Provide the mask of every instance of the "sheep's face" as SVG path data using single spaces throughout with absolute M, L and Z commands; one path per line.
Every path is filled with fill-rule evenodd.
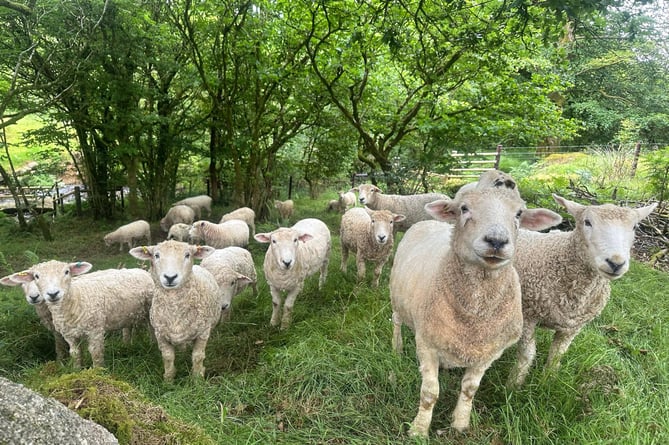
M 40 304 L 44 302 L 44 298 L 42 298 L 36 283 L 34 280 L 27 282 L 22 283 L 11 279 L 11 276 L 7 276 L 0 279 L 0 284 L 7 286 L 13 287 L 17 286 L 21 286 L 25 297 L 27 302 L 32 305 Z
M 427 204 L 425 208 L 434 218 L 455 224 L 452 240 L 452 248 L 457 256 L 463 261 L 489 269 L 498 269 L 510 264 L 515 253 L 515 245 L 519 227 L 535 230 L 551 226 L 561 219 L 556 213 L 545 209 L 526 209 L 524 201 L 515 198 L 504 189 L 492 188 L 470 188 L 462 193 L 458 192 L 453 200 L 438 200 Z
M 290 228 L 280 228 L 268 234 L 266 233 L 255 234 L 255 239 L 260 242 L 267 243 L 270 245 L 266 255 L 271 255 L 275 263 L 280 270 L 289 270 L 296 266 L 298 260 L 300 243 L 305 242 L 313 238 L 310 234 L 303 233 L 299 233 L 295 230 Z
M 575 218 L 576 226 L 575 230 L 580 233 L 592 268 L 601 276 L 611 280 L 619 278 L 625 274 L 629 268 L 630 252 L 634 242 L 636 225 L 655 209 L 656 204 L 637 209 L 626 208 L 608 204 L 596 206 L 584 206 L 554 195 L 555 199 Z
M 11 280 L 22 283 L 32 283 L 36 286 L 38 295 L 37 299 L 34 304 L 41 298 L 49 304 L 57 304 L 65 298 L 68 293 L 71 283 L 72 277 L 88 272 L 92 267 L 91 263 L 84 262 L 68 263 L 53 260 L 38 264 L 27 271 L 15 273 L 11 276 Z M 26 298 L 29 298 L 26 292 Z
M 379 188 L 373 185 L 369 184 L 363 184 L 358 187 L 358 200 L 362 205 L 373 206 L 376 199 L 376 194 L 382 192 Z
M 373 211 L 367 208 L 365 208 L 370 218 L 370 222 L 371 232 L 373 239 L 377 244 L 382 245 L 393 242 L 393 234 L 394 224 L 405 219 L 404 215 L 393 214 L 391 211 L 385 210 Z
M 181 242 L 172 240 L 168 240 L 154 246 L 147 246 L 137 247 L 130 250 L 130 254 L 139 259 L 151 261 L 154 280 L 165 289 L 177 289 L 183 285 L 190 277 L 195 259 L 201 259 L 206 257 L 213 253 L 214 249 L 208 246 L 196 246 Z

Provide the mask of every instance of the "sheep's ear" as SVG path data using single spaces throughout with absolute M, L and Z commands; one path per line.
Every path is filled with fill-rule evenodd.
M 540 209 L 527 209 L 523 210 L 521 215 L 520 226 L 526 229 L 536 231 L 544 230 L 559 224 L 562 222 L 562 216 L 548 209 L 538 208 Z
M 11 276 L 7 276 L 0 278 L 0 284 L 7 286 L 13 287 L 21 285 L 21 283 L 16 281 L 12 280 Z
M 236 282 L 239 284 L 251 284 L 255 281 L 250 278 L 242 274 L 237 273 L 235 279 L 236 277 Z
M 270 234 L 266 233 L 258 233 L 254 235 L 254 239 L 259 242 L 264 243 L 269 243 L 270 241 Z
M 374 192 L 382 193 L 382 190 L 379 188 L 375 186 L 373 187 L 372 187 L 371 191 Z
M 150 260 L 153 255 L 153 246 L 140 246 L 138 247 L 132 248 L 129 252 L 132 256 L 138 259 L 143 260 Z
M 653 204 L 643 207 L 635 209 L 634 209 L 637 214 L 637 222 L 638 222 L 649 216 L 654 210 L 657 207 L 658 203 L 653 203 Z
M 69 269 L 72 276 L 77 276 L 86 273 L 91 270 L 93 266 L 91 263 L 85 262 L 74 262 L 69 264 Z
M 359 192 L 359 188 L 357 187 L 352 188 L 350 191 L 357 192 Z
M 203 259 L 209 256 L 213 253 L 214 253 L 215 249 L 212 247 L 204 245 L 205 246 L 192 246 L 191 251 L 195 259 Z
M 426 204 L 424 207 L 425 211 L 429 214 L 435 219 L 442 221 L 446 221 L 451 222 L 457 217 L 456 213 L 453 208 L 453 200 L 441 199 Z
M 305 233 L 300 235 L 299 235 L 298 239 L 303 242 L 309 241 L 309 240 L 313 239 L 313 236 L 307 233 Z
M 394 215 L 393 216 L 393 221 L 396 222 L 400 222 L 405 220 L 406 218 L 406 216 L 401 214 L 396 214 Z
M 364 206 L 364 209 L 368 215 L 372 216 L 373 212 L 374 211 L 366 206 Z
M 574 216 L 585 208 L 585 206 L 575 202 L 566 199 L 556 194 L 552 194 L 555 201 L 560 205 L 565 208 L 568 213 Z
M 10 281 L 12 281 L 18 283 L 28 283 L 34 280 L 34 276 L 32 271 L 28 270 L 23 271 L 19 272 L 13 274 L 9 276 Z

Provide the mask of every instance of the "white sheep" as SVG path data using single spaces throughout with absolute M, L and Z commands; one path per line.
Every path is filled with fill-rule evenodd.
M 206 346 L 211 333 L 221 317 L 221 311 L 231 303 L 223 299 L 223 295 L 213 275 L 203 267 L 194 264 L 194 260 L 206 258 L 215 250 L 209 246 L 196 246 L 172 240 L 167 240 L 157 245 L 138 247 L 131 250 L 130 254 L 139 259 L 151 261 L 151 274 L 155 283 L 154 295 L 150 311 L 150 319 L 164 363 L 164 381 L 172 382 L 176 374 L 175 361 L 175 346 L 192 344 L 192 377 L 204 377 L 204 363 Z
M 437 193 L 418 194 L 408 195 L 391 195 L 383 194 L 381 189 L 371 184 L 363 184 L 353 189 L 359 193 L 359 203 L 374 210 L 389 210 L 396 214 L 401 214 L 405 216 L 404 220 L 395 225 L 395 231 L 405 231 L 414 224 L 419 221 L 433 219 L 424 208 L 426 204 L 436 200 L 449 198 L 446 195 Z
M 203 220 L 197 221 L 190 227 L 189 235 L 192 242 L 199 241 L 206 245 L 219 249 L 231 246 L 247 247 L 249 239 L 249 226 L 242 220 L 234 219 L 218 224 Z
M 195 219 L 195 214 L 194 210 L 190 207 L 185 205 L 175 205 L 169 209 L 165 216 L 160 221 L 160 226 L 163 232 L 168 232 L 172 225 L 177 223 L 192 224 Z
M 207 217 L 211 215 L 212 207 L 212 198 L 207 195 L 199 195 L 197 196 L 191 197 L 180 200 L 174 203 L 173 206 L 181 205 L 185 205 L 193 209 L 195 214 L 195 219 L 200 219 L 204 209 L 207 213 Z
M 86 274 L 93 266 L 86 262 L 69 263 L 52 260 L 32 266 L 28 270 L 11 275 L 12 280 L 24 283 L 34 281 L 51 312 L 54 326 L 68 344 L 70 355 L 76 368 L 81 368 L 81 343 L 83 339 L 88 339 L 88 349 L 95 367 L 104 366 L 104 338 L 106 332 L 137 326 L 148 320 L 148 312 L 153 291 L 153 282 L 148 272 L 140 269 L 107 269 Z
M 241 220 L 245 222 L 249 227 L 251 233 L 251 237 L 255 235 L 255 213 L 252 208 L 246 207 L 242 207 L 230 212 L 223 215 L 219 223 L 223 223 L 230 220 L 235 219 Z
M 144 220 L 138 220 L 124 225 L 109 233 L 104 236 L 104 241 L 107 246 L 110 246 L 114 243 L 119 243 L 120 251 L 123 251 L 123 244 L 128 244 L 128 249 L 134 248 L 134 241 L 138 240 L 146 239 L 149 244 L 151 243 L 151 239 L 150 226 L 148 222 Z
M 294 204 L 293 200 L 289 199 L 285 201 L 275 200 L 274 203 L 275 208 L 278 210 L 281 220 L 284 221 L 288 220 L 292 217 L 294 210 Z
M 520 231 L 515 266 L 519 274 L 522 290 L 524 325 L 517 352 L 517 362 L 509 377 L 509 386 L 522 386 L 534 359 L 536 351 L 535 328 L 542 327 L 555 331 L 546 362 L 546 369 L 557 369 L 561 358 L 583 326 L 599 315 L 610 297 L 610 281 L 620 278 L 627 272 L 630 262 L 630 251 L 634 241 L 634 232 L 636 225 L 653 211 L 657 203 L 635 209 L 617 206 L 610 204 L 585 206 L 553 194 L 554 199 L 575 218 L 575 230 L 564 232 L 536 233 Z
M 270 233 L 260 233 L 255 235 L 255 239 L 260 243 L 270 243 L 264 259 L 264 273 L 272 296 L 273 308 L 270 326 L 277 326 L 281 321 L 281 329 L 287 329 L 291 322 L 293 305 L 297 296 L 303 288 L 305 279 L 320 270 L 319 285 L 320 290 L 326 281 L 331 247 L 331 236 L 328 227 L 321 221 L 314 218 L 308 218 L 299 221 L 290 228 L 279 228 Z M 282 304 L 281 293 L 285 291 L 287 294 L 285 300 Z M 283 303 L 283 315 L 280 314 Z
M 340 228 L 341 256 L 341 271 L 346 273 L 349 251 L 356 254 L 357 275 L 359 280 L 363 280 L 366 272 L 365 262 L 370 261 L 375 263 L 373 286 L 378 287 L 380 275 L 385 264 L 391 256 L 394 245 L 394 224 L 405 219 L 404 215 L 397 215 L 387 210 L 379 210 L 375 211 L 367 208 L 354 207 L 346 212 L 342 217 Z
M 191 225 L 189 224 L 181 223 L 177 223 L 172 225 L 169 229 L 166 239 L 172 239 L 178 241 L 184 242 L 188 242 L 190 238 L 189 231 L 190 233 Z
M 332 199 L 334 200 L 329 200 L 326 209 L 326 211 L 330 212 L 332 211 L 337 212 L 341 212 L 341 206 L 339 200 L 340 199 Z
M 55 328 L 51 313 L 44 299 L 41 295 L 35 281 L 25 282 L 12 281 L 11 276 L 0 277 L 0 284 L 12 287 L 21 286 L 27 302 L 34 308 L 41 323 L 44 326 L 54 335 L 56 356 L 58 360 L 64 359 L 68 353 L 68 346 L 61 334 Z
M 520 284 L 512 264 L 519 225 L 536 229 L 549 227 L 559 215 L 544 209 L 524 210 L 524 202 L 501 190 L 480 190 L 472 189 L 452 200 L 438 200 L 425 206 L 427 211 L 440 221 L 432 220 L 415 223 L 405 234 L 398 246 L 390 276 L 390 294 L 393 313 L 393 347 L 398 352 L 402 351 L 401 324 L 409 326 L 415 334 L 416 350 L 422 377 L 419 408 L 411 428 L 411 434 L 427 436 L 435 403 L 439 395 L 438 368 L 465 367 L 460 393 L 453 414 L 452 427 L 461 432 L 469 427 L 473 399 L 485 371 L 506 349 L 517 341 L 522 331 L 522 318 Z
M 346 212 L 349 208 L 356 206 L 357 202 L 357 198 L 355 193 L 355 189 L 351 189 L 346 192 L 338 192 L 338 200 L 341 213 L 342 212 Z
M 231 301 L 233 297 L 242 292 L 248 285 L 252 286 L 254 296 L 258 295 L 257 286 L 257 275 L 254 262 L 251 253 L 247 250 L 240 247 L 232 246 L 221 249 L 217 249 L 210 255 L 202 260 L 201 266 L 208 270 L 212 273 L 225 296 L 224 301 Z M 222 311 L 222 318 L 225 319 L 229 318 L 232 306 L 230 305 L 227 310 Z

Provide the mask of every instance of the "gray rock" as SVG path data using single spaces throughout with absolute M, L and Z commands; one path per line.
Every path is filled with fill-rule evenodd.
M 89 420 L 83 419 L 76 413 L 54 399 L 44 397 L 39 394 L 20 385 L 0 377 L 0 444 L 21 445 L 51 445 L 55 444 L 64 445 L 106 445 L 118 444 L 117 440 L 111 433 L 101 426 Z

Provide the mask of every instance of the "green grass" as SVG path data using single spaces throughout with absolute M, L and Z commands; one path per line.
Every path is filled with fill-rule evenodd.
M 295 304 L 292 327 L 283 332 L 268 326 L 272 301 L 262 273 L 262 260 L 266 246 L 252 241 L 250 247 L 259 272 L 259 297 L 247 290 L 235 299 L 231 321 L 216 328 L 207 347 L 206 377 L 202 382 L 189 379 L 190 350 L 177 353 L 177 376 L 174 384 L 163 383 L 161 355 L 146 331 L 136 332 L 131 344 L 123 344 L 119 334 L 111 334 L 106 343 L 106 369 L 95 373 L 75 372 L 66 364 L 56 363 L 51 339 L 17 289 L 0 287 L 0 374 L 49 394 L 67 394 L 68 385 L 79 377 L 87 387 L 122 387 L 127 395 L 124 407 L 119 409 L 116 390 L 100 398 L 100 405 L 83 413 L 119 432 L 123 443 L 132 443 L 133 429 L 141 427 L 108 411 L 130 413 L 137 402 L 162 411 L 165 425 L 151 425 L 142 431 L 155 437 L 172 437 L 172 443 L 309 444 L 411 444 L 424 442 L 407 437 L 406 431 L 418 408 L 420 380 L 412 334 L 405 330 L 405 354 L 398 357 L 391 349 L 392 324 L 387 285 L 390 266 L 386 266 L 379 289 L 370 288 L 371 269 L 365 282 L 357 283 L 352 258 L 346 276 L 339 271 L 338 214 L 324 212 L 329 195 L 318 200 L 296 199 L 297 213 L 292 220 L 318 216 L 330 226 L 334 240 L 327 285 L 319 292 L 316 276 L 310 278 Z M 666 299 L 669 276 L 635 262 L 628 275 L 613 283 L 612 299 L 602 315 L 584 329 L 565 356 L 558 374 L 545 374 L 539 365 L 545 360 L 550 336 L 540 330 L 537 361 L 522 389 L 511 391 L 504 384 L 514 360 L 515 347 L 510 349 L 487 372 L 474 401 L 471 430 L 464 436 L 448 428 L 459 388 L 462 370 L 440 371 L 441 394 L 434 411 L 429 443 L 484 444 L 669 444 L 669 303 Z M 105 247 L 101 237 L 116 225 L 60 216 L 53 225 L 56 242 L 43 242 L 37 233 L 20 233 L 6 220 L 0 220 L 0 267 L 2 275 L 28 267 L 34 259 L 90 260 L 97 269 L 141 264 L 117 247 Z M 258 224 L 258 232 L 274 230 L 276 221 Z M 218 208 L 211 219 L 216 221 L 225 210 Z M 190 432 L 175 439 L 174 431 Z M 160 233 L 156 223 L 152 234 Z

